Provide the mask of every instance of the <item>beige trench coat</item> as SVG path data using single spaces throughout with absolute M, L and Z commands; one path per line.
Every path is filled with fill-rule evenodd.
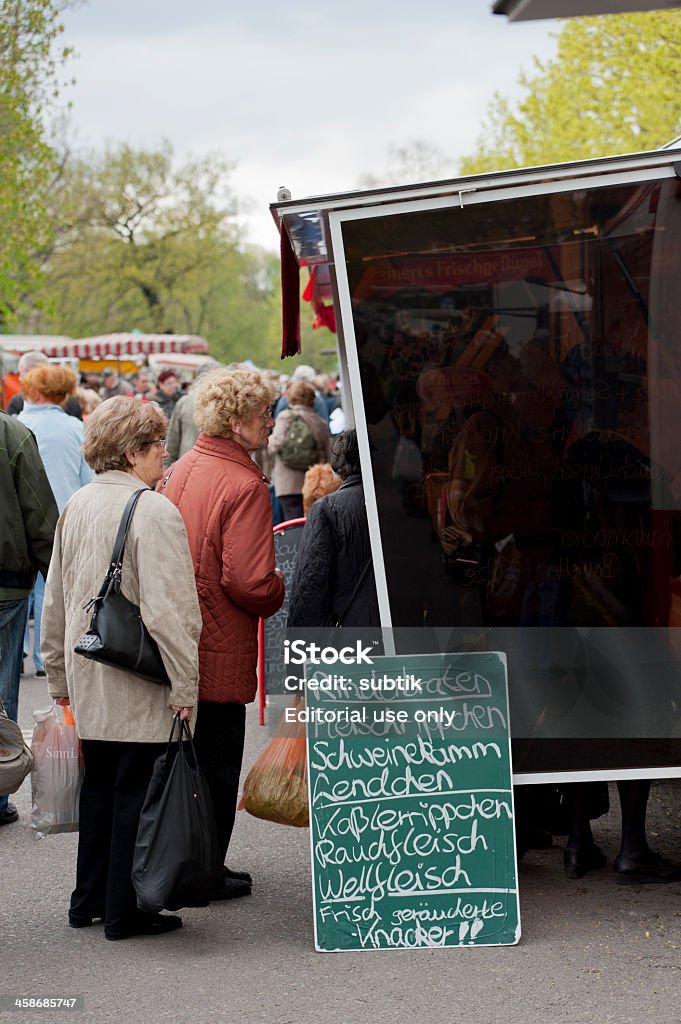
M 120 471 L 107 471 L 73 495 L 59 518 L 47 581 L 42 618 L 41 647 L 51 697 L 70 697 L 79 736 L 89 740 L 140 742 L 167 742 L 174 714 L 166 705 L 195 706 L 198 698 L 198 642 L 202 626 L 191 557 L 183 520 L 174 505 L 161 495 L 151 491 L 142 495 L 135 510 L 125 548 L 121 588 L 124 595 L 140 607 L 143 622 L 158 644 L 172 685 L 171 689 L 76 655 L 73 650 L 78 637 L 87 630 L 92 612 L 82 608 L 98 592 L 108 568 L 116 534 L 124 508 L 132 493 L 144 485 L 136 476 Z

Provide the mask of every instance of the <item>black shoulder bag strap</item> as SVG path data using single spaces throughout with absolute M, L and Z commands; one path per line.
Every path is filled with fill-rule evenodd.
M 88 609 L 97 601 L 102 599 L 111 591 L 118 592 L 120 588 L 122 561 L 126 541 L 134 511 L 142 493 L 152 489 L 144 487 L 134 492 L 128 501 L 124 509 L 113 548 L 110 565 L 99 592 L 84 608 Z
M 361 587 L 367 575 L 372 563 L 372 559 L 369 559 L 363 568 L 362 572 L 352 592 L 349 602 L 347 603 L 342 615 L 338 616 L 335 625 L 337 627 L 342 627 L 344 619 L 352 606 Z
M 163 495 L 166 486 L 172 474 L 177 463 L 175 461 L 163 479 L 162 484 L 160 491 Z

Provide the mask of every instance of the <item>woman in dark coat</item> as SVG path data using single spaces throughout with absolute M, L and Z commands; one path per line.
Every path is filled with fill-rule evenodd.
M 317 500 L 311 509 L 303 532 L 292 586 L 287 622 L 287 627 L 321 627 L 340 620 L 343 626 L 368 627 L 380 625 L 380 620 L 373 569 L 356 431 L 350 430 L 335 437 L 331 444 L 331 466 L 344 482 L 338 490 Z M 355 594 L 355 589 L 361 578 L 361 583 Z

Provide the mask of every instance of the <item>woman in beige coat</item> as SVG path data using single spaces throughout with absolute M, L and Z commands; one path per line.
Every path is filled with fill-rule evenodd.
M 140 934 L 160 934 L 182 926 L 180 917 L 138 913 L 130 874 L 139 817 L 155 759 L 167 746 L 174 711 L 187 720 L 196 704 L 198 689 L 198 640 L 202 626 L 184 521 L 168 499 L 150 490 L 138 501 L 126 543 L 122 571 L 122 592 L 140 608 L 142 620 L 159 647 L 171 684 L 169 688 L 74 654 L 74 644 L 88 626 L 91 613 L 85 608 L 104 580 L 125 504 L 136 490 L 153 487 L 161 475 L 167 420 L 157 405 L 120 396 L 103 403 L 90 415 L 85 426 L 83 453 L 96 474 L 95 480 L 72 496 L 59 518 L 46 587 L 41 643 L 50 694 L 59 704 L 72 706 L 82 746 L 84 775 L 80 804 L 80 825 L 76 885 L 70 901 L 69 924 L 73 927 L 89 926 L 95 918 L 104 918 L 106 939 L 117 940 Z

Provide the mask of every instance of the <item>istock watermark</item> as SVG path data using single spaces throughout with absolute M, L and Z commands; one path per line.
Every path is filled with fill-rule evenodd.
M 285 664 L 301 665 L 307 663 L 314 665 L 323 664 L 333 664 L 339 661 L 345 665 L 364 664 L 372 665 L 374 661 L 368 656 L 372 651 L 372 646 L 363 646 L 361 641 L 357 641 L 354 646 L 338 647 L 329 645 L 323 647 L 319 644 L 302 640 L 284 640 L 284 660 Z

